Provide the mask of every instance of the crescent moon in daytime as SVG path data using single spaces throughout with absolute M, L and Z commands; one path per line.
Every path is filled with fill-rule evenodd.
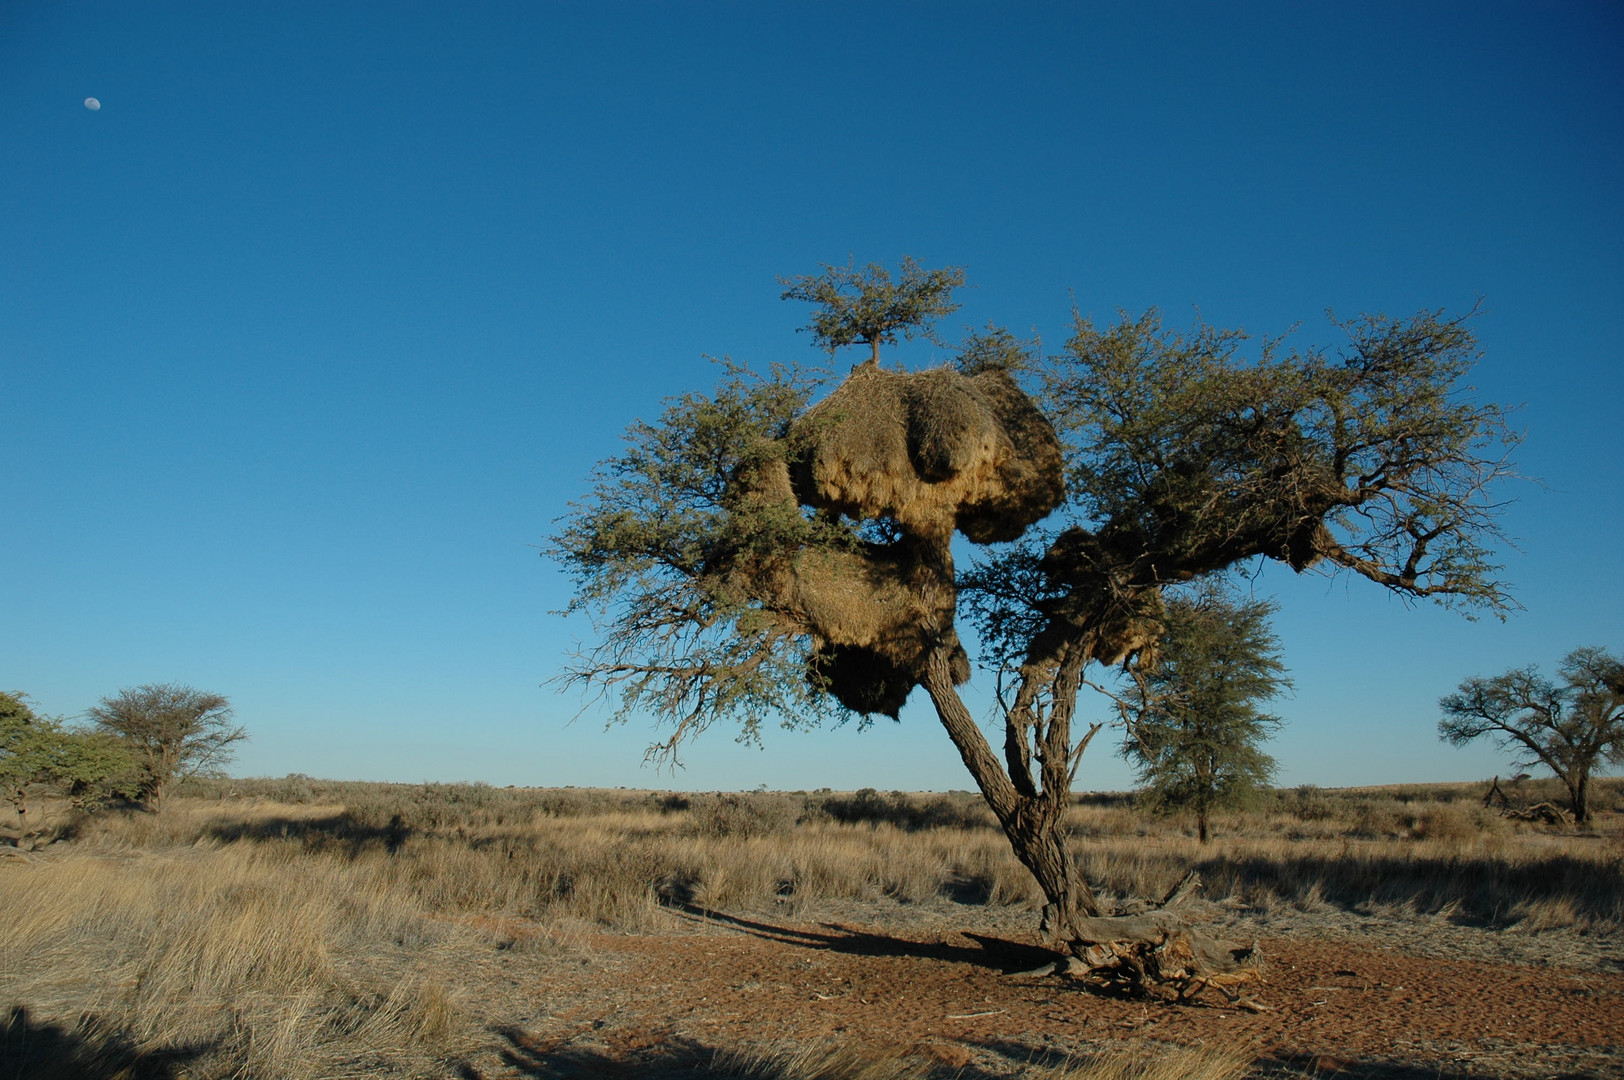
M 90 111 L 99 111 L 101 107 L 101 102 L 95 97 L 86 97 L 83 103 L 85 108 Z

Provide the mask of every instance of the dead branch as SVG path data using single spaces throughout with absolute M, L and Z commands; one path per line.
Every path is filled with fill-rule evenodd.
M 1201 889 L 1200 876 L 1192 870 L 1168 891 L 1156 907 L 1128 914 L 1077 918 L 1070 924 L 1076 935 L 1072 953 L 1033 969 L 1008 973 L 1009 979 L 1058 975 L 1109 986 L 1134 993 L 1157 996 L 1182 1003 L 1193 1001 L 1209 988 L 1217 989 L 1230 1002 L 1252 1011 L 1265 1011 L 1267 1007 L 1242 997 L 1240 987 L 1264 981 L 1257 944 L 1246 946 L 1208 936 L 1194 929 L 1176 909 Z
M 1538 822 L 1559 827 L 1563 827 L 1571 823 L 1571 819 L 1567 811 L 1549 802 L 1544 802 L 1520 809 L 1513 809 L 1509 805 L 1500 811 L 1501 815 L 1509 819 L 1530 822 Z
M 1056 973 L 1112 984 L 1132 992 L 1168 997 L 1179 1002 L 1192 1001 L 1209 988 L 1217 989 L 1231 1002 L 1242 1002 L 1239 987 L 1264 980 L 1256 943 L 1248 947 L 1200 933 L 1176 910 L 1200 889 L 1199 875 L 1191 871 L 1168 892 L 1156 908 L 1135 914 L 1075 919 L 1073 925 L 1078 936 L 1073 955 L 1054 965 Z

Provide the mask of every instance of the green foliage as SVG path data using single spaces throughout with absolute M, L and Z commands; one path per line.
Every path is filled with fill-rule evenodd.
M 0 691 L 0 731 L 5 732 L 7 737 L 16 732 L 20 732 L 36 721 L 37 717 L 24 694 L 14 691 Z M 10 745 L 7 741 L 0 746 Z
M 1047 412 L 1070 445 L 1070 484 L 1077 513 L 1098 526 L 1098 542 L 1124 580 L 1162 585 L 1217 571 L 1257 554 L 1303 569 L 1322 559 L 1405 594 L 1500 613 L 1510 606 L 1485 541 L 1500 538 L 1488 487 L 1509 473 L 1504 454 L 1516 441 L 1499 406 L 1470 400 L 1460 382 L 1478 356 L 1466 318 L 1425 311 L 1404 320 L 1371 315 L 1339 324 L 1349 343 L 1333 357 L 1318 351 L 1284 354 L 1280 340 L 1265 341 L 1254 360 L 1241 355 L 1246 334 L 1198 324 L 1187 333 L 1166 330 L 1154 309 L 1101 331 L 1079 315 L 1073 336 L 1044 373 Z
M 1592 774 L 1610 764 L 1624 764 L 1624 660 L 1596 646 L 1570 651 L 1559 667 L 1560 683 L 1548 680 L 1533 665 L 1488 678 L 1474 677 L 1463 680 L 1457 692 L 1441 698 L 1440 738 L 1458 747 L 1486 736 L 1502 749 L 1517 753 L 1516 767 L 1547 766 L 1568 789 L 1576 822 L 1583 823 L 1589 817 L 1588 794 Z
M 742 587 L 733 571 L 742 563 L 771 563 L 809 546 L 842 546 L 859 542 L 854 526 L 757 496 L 750 481 L 784 456 L 790 423 L 804 410 L 821 380 L 818 373 L 776 365 L 763 377 L 724 360 L 726 374 L 712 395 L 688 394 L 668 402 L 658 424 L 636 421 L 627 432 L 625 452 L 598 465 L 590 497 L 574 505 L 545 553 L 563 565 L 577 584 L 567 612 L 589 612 L 604 635 L 596 648 L 579 653 L 561 680 L 615 692 L 617 721 L 645 711 L 674 722 L 672 737 L 650 752 L 672 754 L 680 741 L 723 717 L 738 721 L 744 739 L 756 740 L 765 717 L 803 718 L 821 713 L 823 699 L 804 679 L 810 643 L 785 631 L 763 604 Z
M 1037 342 L 1028 342 L 1017 338 L 1005 328 L 989 324 L 985 331 L 971 333 L 959 347 L 954 366 L 965 375 L 974 376 L 988 370 L 1002 370 L 1014 373 L 1020 372 L 1033 365 Z
M 148 684 L 104 698 L 88 714 L 99 732 L 119 740 L 139 769 L 138 797 L 156 802 L 172 779 L 219 770 L 232 758 L 232 745 L 247 738 L 246 729 L 232 724 L 233 713 L 227 697 L 176 684 Z
M 858 344 L 870 344 L 874 363 L 878 361 L 881 344 L 895 344 L 899 334 L 906 339 L 928 331 L 933 323 L 961 306 L 951 301 L 951 292 L 965 283 L 965 272 L 958 266 L 926 271 L 911 257 L 903 257 L 899 281 L 894 282 L 888 269 L 872 263 L 861 269 L 824 265 L 824 273 L 780 278 L 780 284 L 787 286 L 781 298 L 811 302 L 819 307 L 807 329 L 816 343 L 832 355 L 840 348 Z
M 0 692 L 0 783 L 7 797 L 21 814 L 27 787 L 49 776 L 58 758 L 55 724 L 36 716 L 22 694 L 13 692 Z
M 1194 811 L 1202 840 L 1207 840 L 1209 812 L 1218 809 L 1244 807 L 1270 785 L 1275 762 L 1259 745 L 1281 721 L 1257 707 L 1290 687 L 1268 619 L 1276 607 L 1271 601 L 1235 601 L 1217 584 L 1208 583 L 1192 596 L 1174 595 L 1167 600 L 1159 663 L 1141 674 L 1124 710 L 1126 733 L 1123 751 L 1136 767 L 1146 806 L 1160 812 Z
M 21 693 L 0 692 L 0 791 L 21 817 L 25 817 L 28 797 L 43 795 L 66 799 L 79 808 L 90 810 L 115 795 L 128 795 L 133 788 L 133 761 L 120 743 L 97 733 L 68 729 L 56 718 L 37 716 Z

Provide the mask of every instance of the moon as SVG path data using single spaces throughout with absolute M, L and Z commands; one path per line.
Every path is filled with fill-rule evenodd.
M 86 97 L 83 103 L 86 109 L 92 111 L 98 111 L 101 107 L 101 102 L 95 97 Z

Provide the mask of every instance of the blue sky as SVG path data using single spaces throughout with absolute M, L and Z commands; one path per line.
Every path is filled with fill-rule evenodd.
M 1617 440 L 1624 330 L 1624 10 L 1615 4 L 858 4 L 10 3 L 0 15 L 0 686 L 27 691 L 45 712 L 74 716 L 122 686 L 173 680 L 229 695 L 250 732 L 237 774 L 710 788 L 968 788 L 971 782 L 930 714 L 914 704 L 897 725 L 772 736 L 761 751 L 710 732 L 675 776 L 640 767 L 649 726 L 614 728 L 544 685 L 585 626 L 557 618 L 568 584 L 536 549 L 630 421 L 715 377 L 705 353 L 758 362 L 817 359 L 774 278 L 846 260 L 966 265 L 973 284 L 955 321 L 1064 338 L 1071 303 L 1101 318 L 1158 304 L 1169 317 L 1331 342 L 1323 312 L 1464 310 L 1482 298 L 1480 394 L 1515 405 L 1526 437 L 1506 525 L 1521 547 L 1504 554 L 1523 611 L 1504 624 L 1405 605 L 1363 581 L 1265 574 L 1297 689 L 1273 746 L 1284 782 L 1332 785 L 1488 777 L 1506 759 L 1437 742 L 1435 701 L 1466 676 L 1556 660 L 1576 645 L 1624 646 L 1624 459 Z M 1098 748 L 1079 785 L 1126 787 L 1127 768 Z

